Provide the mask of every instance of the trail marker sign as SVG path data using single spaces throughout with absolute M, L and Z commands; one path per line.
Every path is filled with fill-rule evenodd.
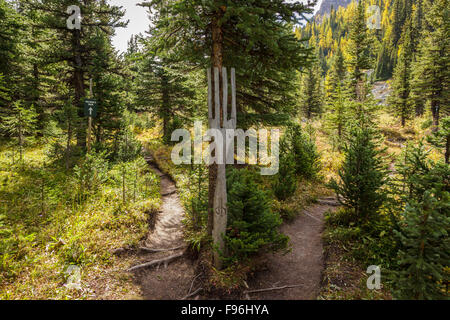
M 86 99 L 84 102 L 84 113 L 86 117 L 89 117 L 96 118 L 98 108 L 97 101 L 93 99 Z

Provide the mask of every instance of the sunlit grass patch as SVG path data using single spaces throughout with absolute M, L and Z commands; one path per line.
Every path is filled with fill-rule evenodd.
M 148 232 L 148 224 L 150 217 L 156 213 L 160 206 L 159 179 L 155 174 L 136 162 L 126 163 L 127 170 L 124 174 L 123 164 L 107 165 L 106 178 L 98 189 L 84 190 L 83 198 L 78 195 L 80 182 L 72 172 L 50 163 L 46 157 L 41 145 L 35 145 L 25 149 L 23 161 L 11 164 L 11 149 L 3 149 L 0 155 L 0 299 L 79 299 L 102 298 L 122 299 L 139 297 L 139 290 L 124 271 L 137 259 L 132 255 L 120 258 L 112 254 L 114 249 L 136 247 Z M 68 279 L 67 271 L 70 265 L 78 267 L 81 275 L 80 288 L 72 289 L 65 286 Z

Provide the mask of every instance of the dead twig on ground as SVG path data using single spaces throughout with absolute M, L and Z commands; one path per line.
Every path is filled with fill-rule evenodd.
M 244 294 L 258 293 L 263 292 L 278 290 L 282 290 L 292 288 L 300 287 L 302 285 L 286 285 L 288 286 L 277 287 L 262 289 L 253 290 L 245 291 Z
M 183 256 L 185 252 L 181 252 L 183 253 L 176 254 L 163 259 L 156 260 L 145 263 L 129 268 L 128 271 L 134 271 L 139 269 L 152 267 L 155 266 L 159 266 L 162 264 L 164 264 L 166 268 L 169 263 Z
M 163 249 L 156 249 L 144 247 L 140 247 L 139 250 L 151 253 L 155 253 L 164 252 L 173 251 L 186 248 L 185 247 L 186 246 L 182 246 L 184 245 L 173 248 Z
M 198 275 L 194 277 L 191 283 L 190 290 L 189 288 L 188 295 L 190 294 L 194 284 L 196 280 L 201 274 L 198 274 Z
M 194 293 L 189 294 L 181 299 L 181 300 L 185 300 L 192 297 L 196 295 L 204 289 L 201 287 L 199 288 L 193 292 Z

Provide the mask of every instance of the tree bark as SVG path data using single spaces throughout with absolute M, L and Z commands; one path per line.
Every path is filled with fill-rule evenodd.
M 21 163 L 23 159 L 23 137 L 22 122 L 21 111 L 19 111 L 19 116 L 18 114 L 19 120 L 18 135 L 19 143 L 20 161 Z
M 448 164 L 449 164 L 450 152 L 450 135 L 447 135 L 446 140 L 446 146 L 445 159 L 445 163 Z
M 226 202 L 222 203 L 226 196 L 225 165 L 212 164 L 209 169 L 209 195 L 208 218 L 208 231 L 212 236 L 215 247 L 213 254 L 213 263 L 217 269 L 222 269 L 222 260 L 216 249 L 224 250 L 224 245 L 222 235 L 226 229 Z M 212 115 L 214 119 L 218 119 L 218 127 L 222 129 L 224 124 L 223 113 L 223 108 L 226 108 L 222 104 L 224 92 L 223 91 L 223 82 L 221 86 L 223 59 L 223 31 L 219 23 L 219 21 L 223 14 L 222 9 L 218 9 L 212 21 L 212 46 L 211 63 L 214 76 L 216 67 L 219 72 L 219 98 L 220 104 L 219 115 L 215 114 L 215 99 L 213 99 Z M 216 85 L 213 75 L 211 78 L 212 90 Z M 218 224 L 223 224 L 225 220 L 225 226 Z M 220 174 L 220 180 L 217 178 Z M 225 192 L 225 195 L 219 194 Z M 217 217 L 217 222 L 214 218 Z
M 218 12 L 212 22 L 212 45 L 211 64 L 213 69 L 218 67 L 220 76 L 219 78 L 220 80 L 222 75 L 223 59 L 223 35 L 221 27 L 218 25 L 218 21 L 222 13 Z M 217 176 L 217 164 L 213 164 L 209 166 L 209 195 L 208 218 L 208 234 L 212 236 L 212 232 L 214 221 L 214 198 L 215 188 Z M 212 77 L 212 89 L 215 86 L 214 81 L 214 77 Z M 221 97 L 223 93 L 221 85 L 220 87 Z M 213 110 L 214 113 L 214 107 Z
M 439 124 L 439 102 L 435 100 L 432 100 L 431 103 L 431 108 L 433 119 L 433 132 L 435 132 L 438 130 Z
M 161 116 L 163 120 L 163 137 L 164 141 L 170 141 L 170 134 L 168 131 L 169 128 L 170 114 L 169 110 L 170 102 L 169 94 L 167 89 L 168 81 L 167 77 L 164 74 L 162 77 L 162 105 Z
M 69 170 L 70 166 L 70 159 L 71 149 L 72 131 L 72 125 L 70 120 L 69 118 L 68 125 L 67 136 L 66 155 L 66 170 Z
M 424 113 L 423 105 L 419 104 L 417 104 L 415 108 L 415 111 L 416 117 L 419 117 L 423 115 Z
M 75 93 L 75 98 L 74 100 L 75 106 L 78 111 L 78 115 L 80 118 L 84 118 L 84 112 L 82 104 L 82 100 L 85 96 L 83 62 L 81 54 L 81 34 L 80 30 L 74 30 L 72 37 L 72 47 L 74 51 L 74 73 L 73 78 Z M 86 147 L 86 125 L 85 121 L 81 121 L 77 129 L 77 146 L 81 147 L 84 150 Z

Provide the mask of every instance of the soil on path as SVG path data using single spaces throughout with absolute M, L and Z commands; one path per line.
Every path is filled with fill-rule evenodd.
M 268 254 L 264 257 L 267 263 L 265 269 L 256 273 L 254 277 L 249 281 L 249 291 L 272 288 L 278 288 L 288 286 L 295 286 L 295 287 L 276 290 L 253 293 L 249 293 L 248 298 L 252 300 L 309 300 L 316 299 L 320 291 L 322 274 L 324 268 L 324 264 L 322 240 L 322 234 L 324 227 L 324 213 L 330 210 L 334 210 L 337 204 L 334 198 L 321 199 L 318 204 L 312 206 L 303 211 L 292 223 L 286 223 L 281 227 L 281 231 L 290 237 L 290 244 L 293 250 L 285 255 L 279 254 Z
M 290 237 L 291 251 L 285 255 L 279 254 L 266 254 L 263 258 L 266 262 L 266 268 L 256 273 L 249 283 L 249 291 L 288 286 L 294 287 L 277 290 L 251 293 L 246 298 L 253 300 L 301 300 L 316 299 L 320 291 L 322 274 L 324 266 L 322 235 L 324 224 L 323 218 L 325 211 L 336 209 L 336 200 L 332 198 L 319 199 L 319 203 L 308 208 L 291 223 L 286 223 L 281 227 L 281 231 Z M 182 252 L 184 243 L 183 238 L 183 227 L 184 211 L 179 198 L 175 184 L 170 177 L 161 172 L 157 167 L 152 158 L 148 157 L 147 161 L 152 169 L 161 179 L 162 206 L 156 218 L 153 228 L 145 241 L 145 247 L 155 249 L 162 249 L 181 248 L 176 250 L 153 253 L 142 254 L 142 263 L 168 257 L 174 254 Z M 194 290 L 192 290 L 196 267 L 195 262 L 184 256 L 179 259 L 167 265 L 162 264 L 159 268 L 145 268 L 135 271 L 135 278 L 142 291 L 142 298 L 149 300 L 176 300 L 181 299 Z
M 153 171 L 160 177 L 161 183 L 162 206 L 156 218 L 153 228 L 145 241 L 145 247 L 153 249 L 166 249 L 179 248 L 175 250 L 153 253 L 147 253 L 142 255 L 142 263 L 165 258 L 185 250 L 183 238 L 183 227 L 184 211 L 179 198 L 175 184 L 170 177 L 161 172 L 157 167 L 152 157 L 148 157 L 146 160 Z M 150 300 L 174 300 L 181 299 L 186 295 L 190 288 L 194 274 L 195 266 L 193 261 L 184 256 L 167 265 L 162 264 L 159 268 L 146 268 L 135 271 L 136 280 L 139 284 L 142 291 L 143 299 Z

